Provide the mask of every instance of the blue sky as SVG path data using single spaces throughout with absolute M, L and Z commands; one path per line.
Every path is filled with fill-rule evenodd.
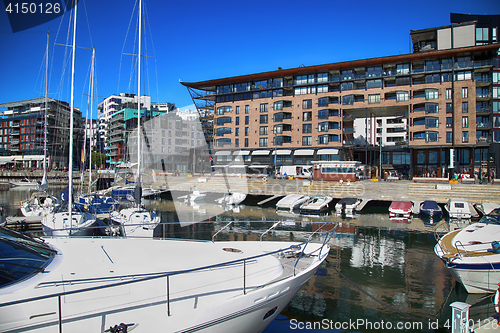
M 179 81 L 193 82 L 274 70 L 279 67 L 289 68 L 408 53 L 410 31 L 449 24 L 450 12 L 473 14 L 500 14 L 500 0 L 449 0 L 408 2 L 402 1 L 277 1 L 207 1 L 189 0 L 173 1 L 145 0 L 147 25 L 144 55 L 147 47 L 147 75 L 143 76 L 141 92 L 149 94 L 154 102 L 171 102 L 181 107 L 193 104 L 189 94 Z M 44 87 L 44 58 L 47 29 L 50 29 L 50 97 L 69 101 L 69 63 L 63 68 L 64 54 L 67 48 L 53 43 L 65 43 L 69 25 L 68 15 L 22 32 L 12 33 L 6 12 L 0 13 L 0 74 L 0 103 L 22 100 L 42 96 Z M 77 46 L 96 48 L 96 69 L 94 117 L 97 103 L 112 94 L 122 92 L 137 93 L 135 72 L 131 74 L 132 56 L 122 53 L 134 53 L 134 38 L 137 18 L 132 16 L 136 0 L 80 0 L 78 7 Z M 88 79 L 91 51 L 78 48 L 76 55 L 76 72 L 75 105 L 84 111 L 87 107 Z

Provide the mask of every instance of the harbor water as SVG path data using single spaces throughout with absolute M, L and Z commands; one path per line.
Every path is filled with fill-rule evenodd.
M 491 295 L 468 295 L 454 279 L 434 252 L 437 231 L 445 232 L 448 227 L 448 220 L 427 221 L 414 216 L 411 220 L 391 220 L 388 215 L 387 206 L 379 202 L 366 206 L 362 213 L 351 216 L 337 216 L 332 212 L 319 216 L 305 216 L 288 212 L 277 212 L 271 202 L 267 207 L 260 207 L 251 202 L 232 208 L 218 206 L 208 195 L 203 202 L 193 204 L 163 199 L 146 200 L 146 206 L 161 215 L 163 224 L 155 231 L 158 237 L 208 239 L 230 221 L 235 221 L 226 230 L 217 235 L 217 240 L 258 240 L 263 233 L 279 221 L 278 225 L 264 236 L 262 240 L 281 239 L 303 241 L 315 230 L 336 230 L 329 242 L 331 249 L 326 264 L 319 269 L 317 274 L 301 288 L 291 302 L 264 332 L 322 331 L 326 329 L 336 332 L 406 331 L 411 332 L 450 332 L 451 318 L 450 302 L 458 300 L 472 304 L 470 315 L 472 321 L 483 320 L 495 313 L 491 300 Z M 0 191 L 0 204 L 7 212 L 8 216 L 18 215 L 19 202 L 29 198 L 30 191 L 11 189 Z

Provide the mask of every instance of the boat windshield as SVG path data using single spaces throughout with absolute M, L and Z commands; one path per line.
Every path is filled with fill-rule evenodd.
M 52 249 L 46 244 L 41 241 L 33 239 L 23 235 L 4 228 L 0 227 L 0 288 L 1 288 L 28 278 L 35 274 L 42 271 L 51 261 L 57 252 Z

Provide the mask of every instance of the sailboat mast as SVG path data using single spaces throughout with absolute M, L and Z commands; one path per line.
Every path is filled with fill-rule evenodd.
M 73 33 L 72 56 L 72 62 L 71 85 L 70 113 L 69 144 L 69 154 L 68 175 L 69 179 L 68 202 L 68 210 L 69 220 L 72 228 L 72 216 L 73 194 L 73 189 L 72 185 L 73 177 L 73 135 L 74 121 L 73 117 L 74 113 L 74 92 L 75 70 L 76 36 L 76 29 L 77 7 L 77 2 L 75 2 L 74 11 L 74 26 Z
M 47 169 L 46 165 L 47 153 L 47 125 L 48 109 L 47 111 L 48 105 L 48 77 L 49 55 L 49 32 L 47 32 L 46 58 L 46 69 L 45 92 L 45 100 L 44 127 L 44 145 L 43 152 L 44 150 L 43 163 L 43 175 L 42 184 L 47 181 L 46 180 L 46 175 Z
M 89 145 L 89 186 L 88 191 L 89 195 L 91 193 L 92 175 L 92 163 L 91 159 L 93 136 L 93 124 L 92 120 L 93 100 L 93 91 L 94 77 L 95 55 L 95 48 L 92 48 L 92 53 L 91 74 L 91 79 L 90 106 L 90 117 L 89 122 L 90 126 L 90 131 L 89 138 L 90 136 Z M 86 151 L 85 154 L 86 156 Z
M 141 109 L 140 105 L 141 97 L 141 41 L 142 35 L 141 37 L 142 29 L 142 0 L 139 0 L 139 9 L 138 13 L 139 17 L 138 18 L 139 22 L 138 41 L 139 39 L 138 48 L 138 101 L 137 136 L 138 152 L 137 175 L 137 181 L 140 185 L 141 153 L 141 142 L 140 138 L 141 130 L 140 132 L 141 116 Z

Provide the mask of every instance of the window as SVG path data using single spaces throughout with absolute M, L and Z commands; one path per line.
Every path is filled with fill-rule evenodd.
M 235 110 L 236 114 L 238 114 L 240 113 L 240 106 L 236 106 L 236 112 Z
M 469 71 L 462 71 L 460 72 L 455 72 L 455 81 L 470 80 L 471 80 L 471 72 Z
M 374 80 L 367 80 L 366 85 L 366 86 L 368 89 L 373 88 L 381 88 L 382 86 L 382 81 L 381 79 L 378 79 Z
M 462 131 L 462 142 L 465 143 L 469 141 L 468 131 L 464 131 L 463 133 Z
M 303 121 L 312 121 L 312 112 L 303 112 Z
M 446 143 L 452 143 L 452 132 L 446 132 Z
M 447 117 L 446 120 L 446 128 L 451 128 L 452 126 L 452 119 L 451 117 Z
M 439 124 L 439 121 L 437 117 L 427 117 L 426 116 L 425 121 L 426 128 L 437 128 Z
M 283 125 L 275 125 L 273 129 L 273 133 L 276 134 L 282 134 L 283 132 Z
M 345 105 L 352 105 L 354 101 L 354 95 L 347 95 L 342 97 L 342 104 Z
M 305 133 L 312 133 L 312 124 L 303 124 L 303 127 L 302 132 Z
M 260 104 L 260 112 L 268 112 L 268 104 L 266 103 L 262 103 L 264 104 Z
M 341 89 L 342 91 L 353 90 L 354 87 L 353 82 L 345 82 L 341 84 Z
M 249 127 L 245 127 L 245 136 L 248 136 L 249 134 Z
M 222 115 L 227 112 L 232 112 L 232 107 L 230 106 L 221 106 L 223 107 L 218 107 L 217 110 L 217 115 Z
M 439 139 L 439 133 L 437 132 L 432 131 L 428 131 L 426 134 L 426 141 L 429 142 L 437 142 Z
M 318 131 L 321 132 L 327 132 L 329 129 L 329 122 L 323 122 L 318 124 Z
M 276 101 L 278 102 L 274 102 L 274 106 L 273 109 L 276 110 L 283 110 L 283 101 Z
M 399 75 L 404 75 L 409 74 L 409 64 L 399 64 L 397 65 L 396 74 Z
M 319 107 L 323 107 L 328 106 L 329 98 L 327 97 L 323 97 L 318 99 L 318 105 Z
M 488 28 L 476 28 L 476 41 L 488 41 L 489 39 Z
M 492 75 L 493 83 L 498 83 L 500 82 L 499 77 L 500 79 L 500 72 L 493 72 L 493 77 Z
M 317 92 L 319 93 L 323 93 L 328 92 L 328 85 L 320 85 L 318 86 L 317 87 Z
M 463 118 L 462 116 L 462 127 L 464 128 L 468 128 L 468 116 L 464 116 Z
M 312 107 L 312 99 L 306 99 L 308 100 L 303 100 L 302 108 L 305 109 L 311 109 Z
M 496 98 L 500 98 L 500 87 L 493 87 L 493 98 L 498 99 Z
M 372 94 L 368 96 L 368 103 L 371 104 L 376 103 L 380 103 L 380 94 Z
M 462 98 L 468 98 L 468 88 L 466 87 L 462 87 Z
M 327 135 L 321 135 L 319 136 L 318 137 L 318 144 L 328 144 L 329 142 L 329 136 Z
M 268 139 L 267 137 L 265 138 L 260 138 L 259 141 L 259 147 L 267 147 L 268 145 Z
M 451 113 L 453 112 L 452 103 L 446 103 L 446 113 Z
M 439 97 L 439 93 L 438 89 L 426 89 L 425 92 L 426 98 L 427 100 L 434 99 L 438 99 Z
M 245 138 L 244 145 L 246 147 L 250 146 L 249 145 L 249 139 L 247 138 Z
M 305 146 L 311 146 L 312 144 L 312 137 L 310 136 L 303 136 L 302 139 L 302 145 Z
M 248 125 L 249 123 L 249 116 L 245 116 L 245 125 Z
M 399 101 L 408 101 L 409 99 L 409 95 L 407 91 L 398 91 L 396 94 L 396 100 Z
M 268 115 L 260 115 L 260 124 L 267 124 L 268 122 Z
M 328 73 L 318 73 L 317 78 L 317 82 L 319 83 L 324 82 L 328 82 Z
M 248 114 L 249 112 L 249 105 L 245 105 L 245 114 Z
M 268 126 L 261 126 L 259 131 L 259 135 L 268 135 Z
M 494 116 L 493 117 L 493 127 L 496 128 L 500 128 L 500 116 L 496 115 Z
M 235 125 L 239 125 L 239 117 L 235 117 Z
M 235 128 L 235 136 L 239 136 L 239 128 Z
M 468 113 L 468 102 L 462 102 L 462 113 Z
M 452 90 L 451 88 L 447 88 L 446 91 L 446 99 L 452 99 Z

